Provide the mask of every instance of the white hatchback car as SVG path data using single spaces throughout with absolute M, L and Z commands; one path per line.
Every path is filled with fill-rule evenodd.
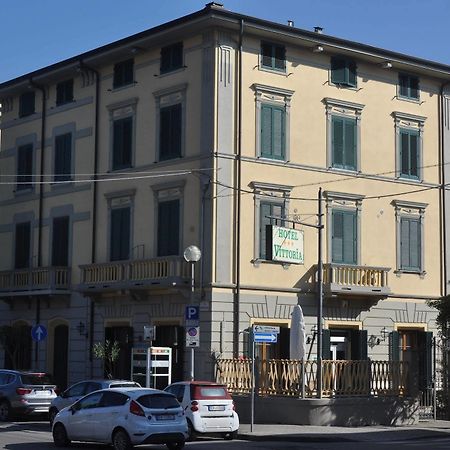
M 140 388 L 114 388 L 97 391 L 82 398 L 72 405 L 60 411 L 55 417 L 52 430 L 54 443 L 58 447 L 68 446 L 72 440 L 112 444 L 115 450 L 130 450 L 134 445 L 147 444 L 166 444 L 169 450 L 183 449 L 188 433 L 187 423 L 183 410 L 174 396 L 166 392 L 154 389 Z
M 235 410 L 234 403 L 231 396 L 227 390 L 226 386 L 211 382 L 205 381 L 187 381 L 174 383 L 165 388 L 165 391 L 173 393 L 182 406 L 185 412 L 189 429 L 189 440 L 194 439 L 196 434 L 220 434 L 226 439 L 230 440 L 236 437 L 239 427 L 239 420 L 238 415 Z

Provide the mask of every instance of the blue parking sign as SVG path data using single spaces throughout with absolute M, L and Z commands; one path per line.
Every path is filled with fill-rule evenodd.
M 195 305 L 188 305 L 187 307 L 186 305 L 185 316 L 186 321 L 198 321 L 199 319 L 199 306 Z

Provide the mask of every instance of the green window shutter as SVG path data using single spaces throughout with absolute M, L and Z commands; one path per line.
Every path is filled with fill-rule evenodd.
M 173 158 L 181 156 L 181 149 L 182 127 L 182 104 L 176 104 L 171 108 L 171 112 L 172 118 L 171 116 L 172 132 L 173 132 L 172 137 L 172 154 Z
M 158 206 L 158 256 L 179 255 L 179 244 L 180 204 L 178 199 L 169 201 L 160 202 Z
M 351 346 L 351 360 L 368 360 L 368 351 L 367 346 L 368 334 L 367 330 L 351 330 L 350 334 Z
M 71 156 L 72 134 L 68 133 L 63 135 L 57 136 L 55 139 L 55 181 L 65 181 L 71 179 Z
M 132 139 L 132 130 L 133 120 L 131 116 L 126 118 L 117 120 L 113 122 L 113 170 L 131 167 Z
M 419 137 L 417 133 L 413 132 L 409 134 L 409 144 L 410 166 L 410 170 L 409 174 L 411 177 L 418 178 L 419 176 L 418 168 L 419 166 Z
M 413 99 L 418 99 L 419 97 L 419 79 L 416 77 L 410 77 L 409 82 L 409 96 Z
M 409 132 L 402 130 L 400 132 L 400 153 L 401 167 L 400 174 L 408 176 L 410 173 L 410 162 L 409 155 L 410 157 L 409 144 Z
M 283 109 L 279 108 L 272 108 L 272 145 L 273 153 L 272 155 L 274 159 L 284 159 L 285 135 L 284 131 L 285 127 L 285 114 Z
M 409 220 L 405 219 L 401 219 L 400 228 L 401 239 L 400 244 L 401 269 L 410 268 L 410 231 Z
M 420 332 L 418 336 L 419 356 L 419 389 L 424 390 L 432 387 L 433 369 L 433 332 Z
M 344 84 L 346 81 L 346 64 L 344 59 L 338 58 L 332 58 L 331 61 L 331 79 L 332 83 L 339 84 Z
M 357 83 L 356 67 L 356 63 L 353 61 L 347 61 L 347 65 L 348 83 L 349 85 L 355 87 Z
M 398 331 L 394 331 L 389 333 L 389 343 L 388 341 L 389 349 L 389 361 L 398 361 L 400 360 L 399 333 Z
M 347 264 L 356 264 L 357 260 L 357 241 L 356 218 L 356 213 L 346 212 L 343 215 L 343 262 Z
M 32 144 L 26 144 L 18 148 L 18 156 L 17 177 L 17 181 L 20 183 L 16 187 L 17 190 L 30 189 L 32 186 L 31 182 L 32 182 L 33 158 L 33 148 Z
M 52 242 L 52 266 L 61 266 L 66 267 L 68 266 L 69 244 L 69 217 L 66 216 L 53 219 Z
M 125 260 L 129 260 L 130 246 L 130 207 L 111 209 L 111 225 L 110 248 L 110 257 L 111 261 Z
M 261 45 L 262 65 L 262 66 L 267 67 L 272 67 L 273 47 L 271 44 L 266 43 L 262 43 Z
M 399 77 L 399 95 L 403 97 L 407 97 L 409 96 L 408 87 L 408 77 L 405 75 L 400 74 Z
M 284 46 L 275 46 L 274 53 L 274 68 L 275 68 L 279 70 L 285 70 L 286 51 Z
M 266 105 L 262 105 L 261 108 L 261 156 L 270 157 L 272 156 L 272 127 L 272 107 Z
M 330 330 L 328 329 L 322 329 L 322 359 L 326 360 L 330 360 L 331 358 L 331 347 Z
M 342 168 L 344 165 L 344 120 L 340 117 L 332 116 L 332 163 L 333 167 Z
M 420 221 L 418 220 L 409 220 L 409 224 L 410 232 L 409 231 L 410 239 L 410 250 L 409 267 L 419 270 L 420 268 L 421 250 Z
M 266 216 L 272 216 L 272 208 L 270 203 L 264 203 L 260 202 L 260 231 L 259 235 L 260 239 L 260 258 L 265 260 L 266 256 L 266 225 L 271 224 L 271 220 Z
M 24 222 L 16 224 L 15 235 L 15 268 L 20 269 L 30 267 L 31 260 L 30 256 L 31 244 L 31 222 Z
M 343 159 L 344 161 L 343 166 L 347 169 L 356 170 L 356 158 L 357 160 L 356 143 L 357 139 L 356 138 L 357 124 L 356 119 L 344 119 L 344 144 Z
M 160 160 L 167 160 L 179 157 L 181 156 L 182 118 L 182 106 L 180 103 L 160 109 Z
M 332 262 L 336 262 L 339 263 L 343 262 L 344 257 L 343 253 L 344 227 L 344 216 L 342 212 L 333 210 L 332 213 Z
M 400 244 L 401 254 L 400 269 L 419 271 L 421 268 L 421 227 L 420 220 L 412 219 L 402 218 L 400 224 L 401 241 Z

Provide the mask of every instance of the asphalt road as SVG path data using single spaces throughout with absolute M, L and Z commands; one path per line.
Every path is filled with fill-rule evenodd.
M 254 442 L 238 440 L 232 441 L 226 441 L 219 439 L 203 439 L 193 442 L 187 443 L 185 449 L 190 450 L 241 450 L 245 449 L 258 450 L 292 450 L 296 449 L 307 450 L 423 450 L 448 450 L 450 446 L 450 436 L 442 438 L 375 442 L 301 442 L 265 441 Z M 0 423 L 0 449 L 15 450 L 55 450 L 49 426 L 46 422 L 30 421 L 28 422 L 14 422 Z M 89 450 L 108 450 L 112 447 L 98 444 L 74 443 L 70 448 Z M 167 450 L 165 446 L 150 445 L 137 447 L 139 449 Z

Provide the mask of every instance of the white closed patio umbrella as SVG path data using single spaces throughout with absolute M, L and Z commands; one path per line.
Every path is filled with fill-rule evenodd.
M 290 360 L 304 360 L 306 351 L 305 344 L 305 328 L 304 317 L 302 309 L 299 305 L 295 305 L 293 309 L 291 317 L 290 338 Z

